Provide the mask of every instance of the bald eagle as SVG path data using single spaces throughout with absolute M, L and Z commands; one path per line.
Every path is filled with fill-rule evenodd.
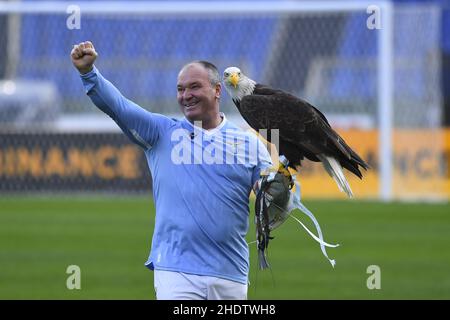
M 346 193 L 350 197 L 354 196 L 341 168 L 345 168 L 362 179 L 362 174 L 359 167 L 368 170 L 368 164 L 350 148 L 339 134 L 333 130 L 325 116 L 316 108 L 307 102 L 286 92 L 257 83 L 243 74 L 239 68 L 229 67 L 223 72 L 223 81 L 226 89 L 243 118 L 254 130 L 267 129 L 270 133 L 270 129 L 279 129 L 279 154 L 284 156 L 288 159 L 290 167 L 296 170 L 301 165 L 301 161 L 305 158 L 315 162 L 321 162 L 328 173 L 336 182 L 340 190 Z

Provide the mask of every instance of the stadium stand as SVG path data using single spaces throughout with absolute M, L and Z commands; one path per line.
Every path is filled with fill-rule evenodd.
M 230 65 L 238 65 L 254 78 L 300 95 L 320 105 L 325 113 L 339 112 L 344 105 L 346 112 L 376 117 L 376 67 L 377 37 L 375 32 L 358 26 L 366 23 L 367 15 L 363 13 L 339 15 L 325 22 L 319 17 L 312 16 L 300 19 L 291 16 L 285 19 L 272 17 L 249 19 L 240 18 L 220 20 L 208 17 L 193 21 L 188 18 L 150 20 L 144 16 L 125 17 L 101 16 L 83 16 L 81 30 L 71 30 L 59 27 L 65 23 L 66 15 L 27 15 L 22 18 L 20 49 L 21 62 L 17 71 L 17 77 L 26 80 L 50 80 L 56 85 L 63 100 L 63 109 L 66 113 L 95 112 L 80 96 L 78 76 L 67 61 L 67 50 L 73 44 L 86 39 L 91 39 L 102 54 L 98 64 L 105 76 L 117 85 L 125 95 L 157 112 L 176 113 L 178 109 L 174 101 L 175 92 L 174 85 L 179 68 L 185 63 L 194 59 L 213 60 L 221 70 Z M 429 59 L 438 60 L 439 48 L 435 48 L 436 38 L 439 34 L 445 61 L 445 54 L 450 52 L 450 40 L 444 36 L 450 28 L 450 14 L 444 9 L 442 17 L 442 32 L 437 32 L 438 24 L 429 13 L 418 12 L 417 15 L 429 15 L 423 19 L 424 24 L 417 33 L 411 19 L 401 17 L 402 11 L 396 10 L 395 27 L 395 62 L 402 61 L 395 69 L 395 95 L 402 98 L 399 104 L 406 107 L 396 108 L 398 125 L 435 125 L 432 115 L 424 114 L 414 119 L 403 119 L 404 108 L 413 106 L 418 113 L 424 103 L 437 106 L 439 98 L 432 88 L 440 85 L 430 78 Z M 449 0 L 424 1 L 396 0 L 395 3 L 436 3 L 444 8 L 450 4 Z M 312 47 L 302 51 L 301 44 L 311 36 L 311 30 L 322 30 L 315 37 Z M 444 96 L 449 96 L 450 89 L 444 72 Z M 230 103 L 223 103 L 225 111 L 235 111 Z M 404 36 L 413 33 L 414 37 Z
M 181 66 L 194 59 L 213 60 L 221 70 L 230 64 L 240 65 L 256 78 L 261 77 L 269 51 L 269 45 L 276 21 L 272 18 L 249 20 L 240 18 L 215 21 L 211 18 L 193 21 L 188 24 L 182 19 L 149 20 L 144 17 L 134 17 L 116 19 L 110 16 L 83 17 L 81 30 L 61 30 L 60 25 L 65 22 L 66 16 L 42 15 L 23 16 L 21 35 L 21 62 L 18 77 L 25 79 L 47 79 L 54 82 L 64 98 L 65 111 L 87 111 L 82 105 L 73 105 L 80 98 L 80 92 L 73 89 L 79 87 L 79 79 L 68 60 L 67 53 L 72 44 L 88 39 L 93 41 L 101 55 L 98 64 L 103 74 L 120 88 L 124 94 L 145 105 L 152 104 L 152 110 L 167 113 L 178 111 L 174 102 L 176 77 Z M 251 35 L 256 32 L 262 36 L 256 38 Z M 239 61 L 230 58 L 239 56 Z M 39 32 L 44 27 L 46 32 Z

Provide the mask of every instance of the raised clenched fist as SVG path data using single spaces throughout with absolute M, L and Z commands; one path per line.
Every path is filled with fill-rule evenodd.
M 93 45 L 90 41 L 85 41 L 87 42 L 82 42 L 74 46 L 71 52 L 71 57 L 73 65 L 77 68 L 81 75 L 87 73 L 93 69 L 93 65 L 98 55 Z

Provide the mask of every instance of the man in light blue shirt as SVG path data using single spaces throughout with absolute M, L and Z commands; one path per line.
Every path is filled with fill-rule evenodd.
M 97 54 L 91 42 L 85 42 L 75 45 L 71 53 L 72 62 L 80 73 L 85 90 L 95 105 L 111 117 L 131 140 L 143 148 L 153 178 L 153 193 L 156 209 L 156 219 L 151 251 L 146 266 L 155 271 L 155 288 L 158 299 L 246 299 L 249 268 L 249 252 L 245 238 L 249 225 L 249 196 L 253 186 L 260 176 L 260 170 L 271 166 L 270 157 L 264 145 L 251 133 L 245 132 L 229 122 L 219 110 L 219 102 L 221 91 L 220 77 L 215 66 L 205 61 L 192 62 L 183 67 L 179 74 L 177 84 L 177 100 L 185 119 L 177 120 L 145 110 L 123 96 L 94 66 Z

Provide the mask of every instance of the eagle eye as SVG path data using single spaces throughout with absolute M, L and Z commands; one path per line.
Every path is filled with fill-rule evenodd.
M 228 71 L 227 73 L 226 71 L 224 74 L 225 77 L 228 77 L 229 75 Z

